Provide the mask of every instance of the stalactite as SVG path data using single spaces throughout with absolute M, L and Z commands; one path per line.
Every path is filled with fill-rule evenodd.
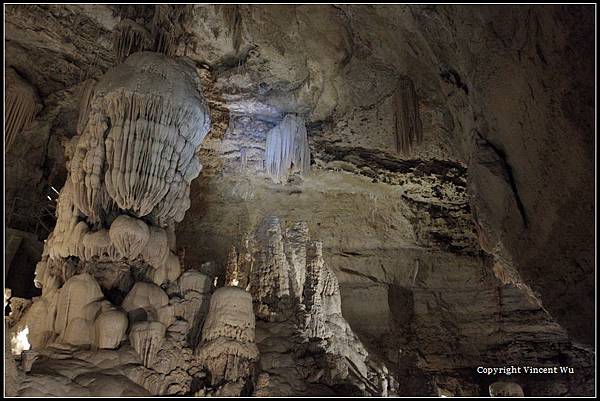
M 295 115 L 289 114 L 284 117 L 281 123 L 269 131 L 267 135 L 265 166 L 268 174 L 277 182 L 285 182 L 289 174 L 297 171 L 303 174 L 307 173 L 310 168 L 310 152 L 304 118 Z
M 77 127 L 77 134 L 80 136 L 87 123 L 90 111 L 91 104 L 94 94 L 94 88 L 97 82 L 95 79 L 89 79 L 83 84 L 82 93 L 79 105 L 79 111 Z
M 152 50 L 169 56 L 175 55 L 176 47 L 176 40 L 175 27 L 171 19 L 173 17 L 177 17 L 177 15 L 170 15 L 178 11 L 168 5 L 157 5 L 152 19 L 151 30 L 153 41 L 153 46 Z
M 423 138 L 422 125 L 419 113 L 419 106 L 414 84 L 411 79 L 404 77 L 399 79 L 397 88 L 393 96 L 393 105 L 395 113 L 396 152 L 405 154 L 411 150 L 414 145 L 421 143 Z
M 150 32 L 143 26 L 129 19 L 123 19 L 116 27 L 113 33 L 113 48 L 117 59 L 117 63 L 121 63 L 130 55 L 136 52 L 150 49 L 152 45 L 152 37 Z
M 6 92 L 5 97 L 6 106 L 5 123 L 5 151 L 9 149 L 18 134 L 27 124 L 31 122 L 41 107 L 39 98 L 36 92 L 35 88 L 17 74 L 15 70 L 9 67 L 5 71 L 5 88 Z
M 240 5 L 221 5 L 222 9 L 223 17 L 227 26 L 228 26 L 229 32 L 232 38 L 232 44 L 233 48 L 236 53 L 238 52 L 241 44 L 241 30 L 242 20 L 240 10 Z

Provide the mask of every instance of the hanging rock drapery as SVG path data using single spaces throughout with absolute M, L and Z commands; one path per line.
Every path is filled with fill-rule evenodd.
M 408 77 L 404 77 L 399 79 L 397 88 L 393 95 L 393 105 L 395 113 L 396 151 L 399 153 L 405 154 L 411 150 L 414 145 L 421 143 L 423 139 L 422 124 L 419 113 L 419 106 L 414 84 L 412 80 Z
M 9 149 L 18 134 L 27 124 L 31 122 L 37 113 L 41 108 L 41 102 L 35 88 L 29 83 L 18 75 L 19 74 L 11 67 L 5 69 L 5 91 L 6 89 L 5 98 L 6 109 L 5 122 L 5 150 Z
M 296 115 L 288 114 L 283 119 L 280 124 L 275 127 L 268 132 L 267 137 L 265 165 L 267 173 L 277 182 L 285 182 L 289 174 L 298 171 L 302 174 L 307 173 L 310 169 L 310 152 L 306 128 L 304 119 Z

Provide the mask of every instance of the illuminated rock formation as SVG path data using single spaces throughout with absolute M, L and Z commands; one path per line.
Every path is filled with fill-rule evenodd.
M 249 377 L 252 372 L 253 363 L 258 359 L 258 350 L 255 343 L 255 319 L 252 307 L 252 298 L 250 294 L 242 289 L 235 287 L 224 287 L 215 291 L 211 298 L 209 312 L 202 330 L 202 340 L 195 352 L 199 359 L 209 370 L 211 377 L 211 383 L 215 385 L 230 382 L 243 381 Z
M 310 152 L 304 118 L 288 113 L 278 125 L 268 132 L 267 137 L 265 160 L 265 164 L 267 172 L 276 182 L 286 182 L 289 175 L 295 172 L 306 174 L 310 169 Z

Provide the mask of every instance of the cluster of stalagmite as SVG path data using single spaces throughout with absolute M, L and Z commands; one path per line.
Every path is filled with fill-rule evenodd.
M 252 242 L 255 249 L 254 263 L 250 281 L 250 292 L 254 298 L 254 310 L 263 333 L 259 346 L 261 357 L 260 365 L 267 369 L 258 375 L 261 385 L 260 394 L 281 395 L 287 394 L 284 389 L 290 383 L 305 382 L 319 382 L 332 386 L 342 383 L 358 383 L 369 394 L 380 395 L 395 391 L 389 388 L 389 375 L 384 366 L 371 363 L 366 350 L 342 315 L 339 284 L 334 273 L 324 261 L 321 241 L 310 241 L 307 224 L 303 222 L 293 223 L 286 229 L 278 217 L 268 217 L 260 225 Z M 286 344 L 291 340 L 278 337 L 278 332 L 287 333 L 302 343 L 311 343 L 319 349 L 323 359 L 317 363 L 300 359 L 294 362 L 320 372 L 318 377 L 299 377 L 286 371 L 287 364 L 278 356 L 280 351 L 285 355 Z M 288 347 L 296 353 L 301 346 L 292 342 Z M 381 376 L 386 378 L 385 385 L 381 384 Z
M 208 110 L 202 97 L 194 69 L 157 53 L 134 53 L 98 80 L 90 80 L 83 87 L 76 148 L 68 166 L 69 174 L 57 202 L 57 224 L 44 246 L 42 261 L 37 265 L 35 282 L 43 293 L 22 311 L 15 305 L 15 311 L 22 315 L 10 328 L 14 351 L 31 348 L 35 352 L 58 346 L 74 350 L 115 350 L 126 344 L 138 354 L 140 366 L 151 371 L 159 391 L 168 391 L 166 383 L 177 378 L 169 375 L 161 351 L 177 347 L 191 354 L 198 340 L 212 288 L 210 279 L 198 272 L 188 271 L 182 275 L 182 265 L 175 248 L 173 225 L 182 219 L 189 206 L 189 185 L 202 169 L 195 152 L 209 129 Z M 135 42 L 124 53 L 135 50 Z M 36 358 L 27 358 L 29 366 Z
M 66 344 L 81 347 L 91 347 L 105 349 L 115 349 L 124 341 L 128 323 L 125 313 L 120 310 L 104 298 L 101 288 L 93 277 L 86 273 L 71 276 L 60 289 L 56 289 L 36 300 L 16 324 L 12 331 L 12 335 L 16 338 L 23 330 L 27 330 L 27 340 L 33 350 L 39 350 L 52 343 Z
M 41 108 L 41 102 L 35 88 L 28 82 L 21 77 L 14 69 L 9 67 L 5 69 L 5 103 L 6 107 L 5 134 L 5 151 L 10 148 L 17 135 L 27 124 L 31 122 L 37 113 Z
M 82 261 L 141 261 L 152 268 L 149 278 L 159 285 L 176 280 L 181 272 L 180 260 L 173 251 L 173 242 L 169 235 L 175 222 L 180 221 L 189 207 L 189 187 L 191 180 L 199 174 L 201 167 L 195 152 L 208 130 L 209 122 L 207 108 L 201 96 L 193 70 L 160 54 L 144 52 L 131 55 L 125 62 L 109 71 L 94 86 L 86 85 L 82 98 L 78 130 L 80 134 L 70 166 L 70 173 L 58 199 L 56 228 L 50 236 L 44 250 L 45 261 L 75 256 Z
M 287 114 L 279 124 L 270 130 L 267 134 L 265 161 L 265 167 L 268 175 L 276 182 L 285 183 L 289 175 L 295 172 L 302 174 L 306 174 L 310 169 L 310 151 L 305 123 L 302 117 L 292 114 Z

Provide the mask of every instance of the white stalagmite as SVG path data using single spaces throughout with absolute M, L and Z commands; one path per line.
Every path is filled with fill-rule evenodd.
M 265 167 L 267 172 L 275 182 L 286 182 L 289 174 L 297 171 L 305 175 L 310 169 L 310 151 L 304 118 L 288 113 L 278 125 L 270 130 L 267 135 L 265 162 Z
M 196 349 L 196 354 L 201 362 L 210 371 L 212 385 L 224 382 L 233 382 L 250 377 L 254 362 L 258 359 L 258 349 L 255 343 L 255 317 L 253 311 L 251 294 L 237 287 L 222 287 L 215 291 L 211 298 L 209 310 L 202 332 L 202 341 Z
M 38 94 L 33 86 L 18 75 L 14 69 L 9 67 L 5 69 L 5 103 L 6 107 L 5 122 L 5 151 L 10 148 L 17 135 L 27 124 L 31 122 L 37 113 L 41 108 L 41 103 Z

